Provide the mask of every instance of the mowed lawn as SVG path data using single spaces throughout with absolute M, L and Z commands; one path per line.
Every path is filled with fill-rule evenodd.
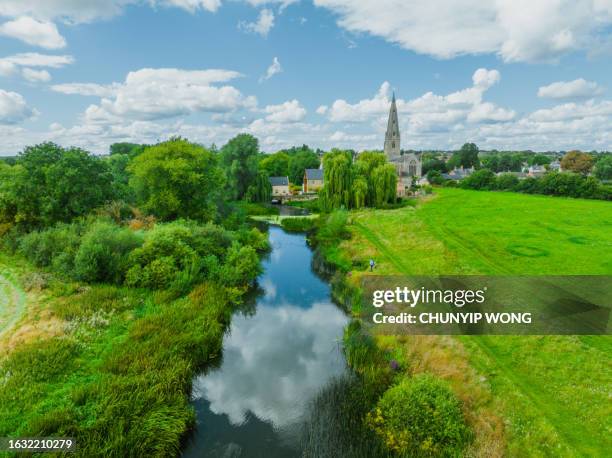
M 447 274 L 612 275 L 612 202 L 452 189 L 437 189 L 436 194 L 415 206 L 394 210 L 364 210 L 351 213 L 352 239 L 343 244 L 343 250 L 352 260 L 376 259 L 376 274 L 434 275 Z M 505 452 L 513 456 L 608 456 L 612 434 L 612 338 L 608 336 L 478 336 L 452 339 L 462 350 L 453 349 L 452 356 L 444 357 L 444 351 L 451 352 L 447 338 L 427 339 L 428 350 L 414 350 L 423 346 L 423 338 L 416 337 L 390 343 L 386 338 L 384 346 L 402 345 L 413 359 L 414 371 L 432 371 L 448 379 L 467 403 L 487 414 L 498 414 L 503 420 Z M 499 440 L 494 432 L 476 431 L 476 449 L 485 454 L 499 452 L 491 442 Z M 470 384 L 474 391 L 485 389 L 491 393 L 491 400 L 479 399 L 476 406 L 470 396 Z M 477 374 L 472 377 L 446 366 L 466 364 Z M 355 280 L 368 273 L 354 271 Z

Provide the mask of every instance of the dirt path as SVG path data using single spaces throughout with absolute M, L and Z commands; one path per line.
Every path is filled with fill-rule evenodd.
M 21 317 L 25 310 L 25 294 L 13 278 L 9 271 L 0 268 L 0 336 L 15 324 Z

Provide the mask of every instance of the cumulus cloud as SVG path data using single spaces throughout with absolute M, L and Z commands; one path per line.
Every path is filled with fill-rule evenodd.
M 220 69 L 198 70 L 186 70 L 170 68 L 151 69 L 147 68 L 128 73 L 125 82 L 102 85 L 90 83 L 73 83 L 52 86 L 52 90 L 63 93 L 102 97 L 99 104 L 88 107 L 84 115 L 89 122 L 108 123 L 119 122 L 123 119 L 134 119 L 149 120 L 167 118 L 201 112 L 223 113 L 242 108 L 254 108 L 257 103 L 256 98 L 243 96 L 239 90 L 232 86 L 214 84 L 226 82 L 241 76 L 238 72 Z
M 275 18 L 274 13 L 269 9 L 265 8 L 260 11 L 257 21 L 253 22 L 247 22 L 243 21 L 239 22 L 239 28 L 248 32 L 260 34 L 262 37 L 266 37 L 274 25 Z
M 121 84 L 115 83 L 108 85 L 104 85 L 93 83 L 66 83 L 62 84 L 52 85 L 51 88 L 53 91 L 65 94 L 72 95 L 94 96 L 101 97 L 113 97 L 117 92 Z
M 16 19 L 0 24 L 0 35 L 6 36 L 20 40 L 30 45 L 42 47 L 48 49 L 58 49 L 66 46 L 66 41 L 60 34 L 55 24 L 47 21 L 40 21 L 27 16 L 23 16 Z
M 46 70 L 36 70 L 32 68 L 46 67 L 47 68 L 59 68 L 74 62 L 73 56 L 65 55 L 50 55 L 35 53 L 23 53 L 0 58 L 0 76 L 11 76 L 20 75 L 29 82 L 48 82 L 51 78 L 50 73 Z
M 538 91 L 538 97 L 558 99 L 569 98 L 587 98 L 599 95 L 603 93 L 603 88 L 596 83 L 597 82 L 588 81 L 582 78 L 571 81 L 565 81 L 555 82 L 549 85 L 540 87 Z
M 32 118 L 37 115 L 37 111 L 29 107 L 21 94 L 15 92 L 11 92 L 0 89 L 0 124 L 6 124 L 10 125 L 19 123 L 25 120 Z
M 29 68 L 24 68 L 22 71 L 22 75 L 27 81 L 34 82 L 47 82 L 51 80 L 51 76 L 49 72 L 45 70 L 36 70 Z
M 374 2 L 367 0 L 314 0 L 315 5 L 329 9 L 337 15 L 339 26 L 349 31 L 368 33 L 398 44 L 406 49 L 444 59 L 466 54 L 496 53 L 505 61 L 552 61 L 566 53 L 577 50 L 591 50 L 602 42 L 612 21 L 612 5 L 609 1 L 575 0 L 502 0 L 485 2 L 478 0 L 448 0 L 433 2 L 426 0 L 381 0 Z
M 271 122 L 280 123 L 294 123 L 303 120 L 306 115 L 306 109 L 300 104 L 298 100 L 295 99 L 278 105 L 269 105 L 264 108 L 264 112 L 267 113 L 266 120 Z
M 261 82 L 269 79 L 273 76 L 283 71 L 282 67 L 277 57 L 274 57 L 273 60 L 272 64 L 267 68 L 266 74 L 261 77 L 259 81 Z

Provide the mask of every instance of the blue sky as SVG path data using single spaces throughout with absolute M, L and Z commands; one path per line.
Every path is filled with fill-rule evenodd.
M 49 140 L 102 153 L 115 141 L 151 142 L 179 134 L 199 143 L 220 145 L 239 132 L 256 134 L 266 152 L 304 142 L 314 147 L 381 148 L 391 91 L 396 90 L 403 147 L 451 149 L 473 140 L 482 148 L 578 149 L 612 150 L 612 76 L 611 41 L 612 0 L 455 1 L 383 0 L 0 0 L 0 154 L 14 154 L 29 144 Z

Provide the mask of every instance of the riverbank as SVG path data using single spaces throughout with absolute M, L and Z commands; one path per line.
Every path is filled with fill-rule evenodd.
M 391 358 L 397 361 L 401 378 L 409 379 L 420 373 L 431 373 L 447 382 L 461 402 L 466 421 L 475 435 L 467 453 L 479 456 L 602 455 L 609 445 L 606 432 L 607 393 L 611 387 L 610 336 L 574 337 L 527 337 L 371 336 L 375 350 L 357 358 L 365 372 L 387 367 Z M 361 210 L 347 214 L 346 235 L 329 244 L 325 254 L 328 262 L 337 266 L 342 297 L 349 297 L 357 291 L 362 277 L 369 274 L 365 265 L 368 259 L 376 259 L 376 275 L 496 274 L 503 273 L 528 274 L 563 273 L 567 274 L 610 273 L 610 259 L 602 255 L 601 247 L 612 242 L 602 226 L 610 221 L 612 207 L 604 202 L 443 189 L 436 196 L 422 200 L 417 207 L 392 210 Z M 520 255 L 525 245 L 542 247 L 548 255 L 535 258 Z M 349 306 L 358 312 L 358 306 L 349 302 Z
M 242 303 L 260 268 L 260 258 L 268 248 L 266 237 L 254 228 L 240 227 L 234 232 L 212 224 L 200 225 L 190 222 L 156 223 L 144 229 L 130 227 L 105 220 L 90 219 L 17 236 L 3 242 L 12 247 L 13 255 L 3 254 L 0 260 L 0 270 L 11 272 L 12 285 L 25 292 L 25 311 L 0 339 L 0 437 L 69 436 L 77 441 L 76 456 L 177 456 L 188 432 L 196 423 L 190 400 L 193 376 L 219 359 L 223 337 L 233 311 Z M 120 267 L 132 266 L 133 275 L 126 281 L 113 266 L 113 244 L 116 234 L 138 238 L 139 244 L 124 252 Z M 82 261 L 114 276 L 106 281 L 77 281 L 73 266 Z M 70 240 L 74 249 L 68 250 L 65 240 Z M 61 274 L 58 266 L 70 266 Z M 88 248 L 87 256 L 79 257 Z

